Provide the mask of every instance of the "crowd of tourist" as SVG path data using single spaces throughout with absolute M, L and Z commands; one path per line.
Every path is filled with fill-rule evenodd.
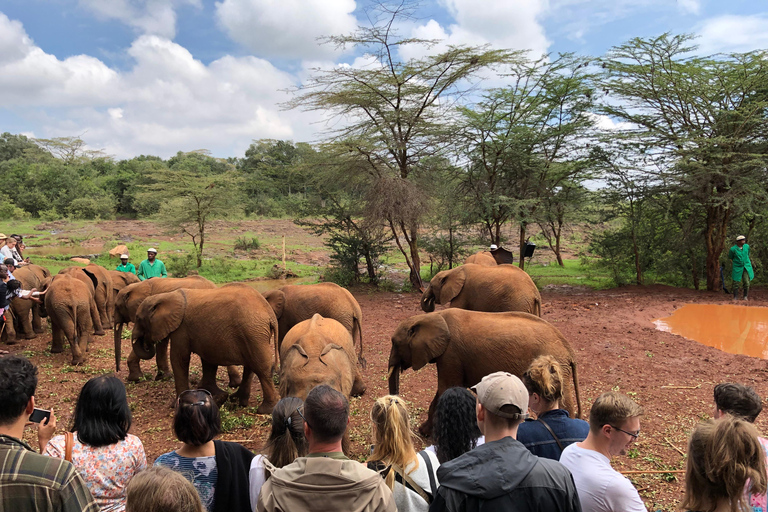
M 53 410 L 38 426 L 39 453 L 23 440 L 23 432 L 35 410 L 37 370 L 25 357 L 8 355 L 0 358 L 0 511 L 77 511 L 180 512 L 337 510 L 421 512 L 508 511 L 643 511 L 647 510 L 631 481 L 610 466 L 611 457 L 625 453 L 641 433 L 642 408 L 626 395 L 613 391 L 601 394 L 592 404 L 588 422 L 570 418 L 563 408 L 563 370 L 555 359 L 545 355 L 535 360 L 521 379 L 504 371 L 487 375 L 471 390 L 453 387 L 443 393 L 436 407 L 432 445 L 417 453 L 407 404 L 401 397 L 390 395 L 376 399 L 370 413 L 373 446 L 365 464 L 349 459 L 344 452 L 350 410 L 346 396 L 324 384 L 311 390 L 304 401 L 295 397 L 283 398 L 273 409 L 270 436 L 258 455 L 236 443 L 217 440 L 222 426 L 218 408 L 208 390 L 186 390 L 177 399 L 172 429 L 182 446 L 158 457 L 150 468 L 140 439 L 130 433 L 131 413 L 123 383 L 115 376 L 92 377 L 80 391 L 71 425 L 65 434 L 54 436 L 57 421 Z M 759 437 L 753 423 L 762 409 L 761 400 L 751 387 L 725 382 L 714 387 L 714 416 L 696 426 L 690 436 L 682 508 L 690 512 L 765 511 L 768 486 L 766 467 L 767 440 Z

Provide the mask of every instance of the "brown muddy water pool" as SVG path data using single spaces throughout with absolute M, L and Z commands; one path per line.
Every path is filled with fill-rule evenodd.
M 679 335 L 706 345 L 734 354 L 741 354 L 768 359 L 768 307 L 751 307 L 738 305 L 686 304 L 667 317 L 654 320 L 657 329 Z

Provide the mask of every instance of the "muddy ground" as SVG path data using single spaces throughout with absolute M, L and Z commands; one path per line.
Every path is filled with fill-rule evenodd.
M 543 317 L 559 328 L 571 343 L 577 355 L 583 409 L 587 414 L 592 399 L 605 390 L 617 389 L 635 398 L 645 409 L 641 435 L 629 455 L 614 459 L 613 466 L 622 471 L 661 471 L 683 468 L 687 437 L 695 423 L 712 415 L 712 387 L 719 381 L 735 381 L 754 386 L 763 397 L 768 396 L 768 364 L 765 360 L 722 352 L 672 334 L 656 331 L 651 320 L 667 315 L 685 303 L 726 303 L 726 295 L 660 286 L 631 287 L 602 291 L 557 287 L 543 290 Z M 368 367 L 364 374 L 368 389 L 365 395 L 352 401 L 352 427 L 353 455 L 363 458 L 370 441 L 368 412 L 375 398 L 387 393 L 386 370 L 391 334 L 402 319 L 420 313 L 418 295 L 412 294 L 377 293 L 363 289 L 354 292 L 364 313 L 363 333 Z M 114 371 L 114 360 L 111 336 L 95 338 L 85 367 L 69 367 L 70 353 L 49 354 L 49 333 L 7 348 L 27 355 L 41 369 L 37 398 L 40 407 L 54 407 L 61 427 L 68 425 L 78 390 L 91 376 Z M 173 390 L 172 381 L 156 382 L 150 380 L 127 386 L 134 417 L 133 432 L 142 439 L 150 460 L 178 446 L 171 429 Z M 673 510 L 682 494 L 681 475 L 672 473 L 631 474 L 650 510 Z M 225 413 L 230 429 L 221 438 L 240 442 L 254 451 L 259 450 L 267 434 L 268 416 L 254 415 L 254 408 L 243 409 L 233 408 Z M 436 385 L 436 373 L 432 365 L 416 373 L 410 370 L 402 375 L 401 392 L 411 406 L 415 425 L 423 421 Z M 754 290 L 750 306 L 768 306 L 768 291 Z M 260 400 L 258 383 L 254 383 L 252 405 Z M 766 431 L 767 413 L 756 422 L 761 431 Z M 142 366 L 150 378 L 155 365 L 145 361 Z M 35 432 L 29 429 L 26 437 L 36 446 Z M 129 343 L 124 340 L 123 355 L 127 354 Z M 119 376 L 124 379 L 128 373 L 124 366 Z M 221 386 L 225 385 L 225 374 L 220 371 Z

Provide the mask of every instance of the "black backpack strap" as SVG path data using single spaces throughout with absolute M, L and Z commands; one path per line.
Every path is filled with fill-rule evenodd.
M 540 418 L 537 418 L 537 421 L 541 423 L 549 432 L 556 442 L 561 451 L 561 452 L 565 449 L 559 439 L 551 428 L 545 421 Z
M 422 450 L 419 454 L 424 460 L 427 468 L 430 483 L 431 491 L 431 495 L 433 499 L 437 496 L 437 486 L 434 474 L 433 467 L 429 455 L 426 450 Z

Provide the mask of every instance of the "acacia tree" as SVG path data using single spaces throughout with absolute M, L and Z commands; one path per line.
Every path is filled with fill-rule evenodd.
M 593 119 L 590 115 L 593 104 L 593 92 L 587 67 L 587 61 L 566 53 L 551 62 L 546 55 L 537 60 L 519 59 L 511 65 L 508 75 L 511 86 L 488 91 L 473 108 L 462 108 L 461 129 L 459 133 L 461 157 L 465 163 L 462 181 L 470 201 L 468 205 L 486 228 L 493 244 L 500 245 L 502 225 L 513 218 L 520 226 L 520 267 L 523 268 L 527 226 L 537 220 L 537 212 L 545 198 L 551 197 L 566 180 L 577 183 L 587 178 L 586 167 L 578 162 L 586 159 L 585 147 Z
M 399 51 L 405 47 L 432 47 L 437 41 L 400 37 L 394 26 L 409 16 L 411 8 L 404 2 L 393 8 L 379 4 L 369 27 L 361 27 L 351 35 L 327 37 L 324 42 L 365 53 L 370 59 L 369 65 L 363 67 L 339 66 L 329 70 L 316 69 L 310 79 L 298 89 L 296 96 L 286 107 L 328 112 L 344 125 L 330 134 L 326 142 L 335 142 L 344 146 L 345 150 L 361 157 L 377 198 L 389 198 L 391 202 L 375 201 L 366 216 L 380 215 L 387 225 L 410 270 L 410 281 L 416 289 L 424 288 L 420 276 L 419 235 L 421 217 L 418 204 L 412 204 L 411 200 L 420 200 L 423 193 L 415 189 L 412 178 L 419 173 L 424 158 L 442 154 L 451 139 L 447 123 L 457 103 L 472 87 L 472 79 L 480 72 L 509 61 L 518 56 L 516 52 L 479 47 L 451 46 L 446 50 L 425 57 L 402 60 Z
M 554 253 L 559 266 L 564 267 L 561 251 L 561 241 L 564 228 L 575 219 L 578 214 L 584 212 L 589 201 L 589 192 L 582 184 L 572 181 L 565 181 L 553 189 L 550 194 L 543 198 L 539 215 L 537 217 L 537 223 L 550 248 Z
M 602 105 L 602 112 L 627 123 L 622 135 L 633 142 L 647 165 L 662 169 L 663 179 L 702 210 L 705 221 L 706 273 L 708 290 L 720 289 L 719 258 L 725 247 L 728 225 L 737 204 L 764 199 L 766 154 L 764 146 L 768 132 L 766 113 L 768 106 L 768 66 L 763 52 L 700 57 L 693 55 L 696 47 L 690 43 L 692 36 L 665 34 L 648 40 L 637 38 L 613 48 L 602 61 L 604 72 L 602 87 L 612 100 Z

